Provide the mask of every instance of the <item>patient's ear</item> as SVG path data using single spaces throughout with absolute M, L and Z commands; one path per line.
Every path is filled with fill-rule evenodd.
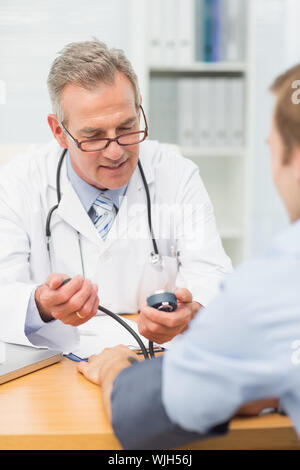
M 299 188 L 300 186 L 300 147 L 296 147 L 294 150 L 293 154 L 293 162 L 296 174 L 297 184 L 298 182 Z

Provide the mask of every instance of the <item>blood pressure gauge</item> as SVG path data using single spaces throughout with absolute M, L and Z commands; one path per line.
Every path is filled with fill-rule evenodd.
M 175 295 L 173 293 L 162 290 L 159 290 L 147 298 L 147 305 L 153 308 L 157 309 L 161 311 L 171 312 L 176 310 L 177 308 L 177 299 Z

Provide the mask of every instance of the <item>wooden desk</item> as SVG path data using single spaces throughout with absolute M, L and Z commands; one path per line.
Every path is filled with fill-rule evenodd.
M 93 449 L 102 449 L 113 450 L 121 448 L 119 442 L 113 434 L 112 429 L 104 412 L 100 388 L 86 380 L 76 369 L 76 363 L 64 358 L 61 362 L 7 383 L 0 385 L 0 449 L 36 449 L 78 449 L 82 450 Z M 225 437 L 203 441 L 184 447 L 186 449 L 300 449 L 300 444 L 288 418 L 280 415 L 269 415 L 256 418 L 236 419 L 232 422 L 229 433 Z

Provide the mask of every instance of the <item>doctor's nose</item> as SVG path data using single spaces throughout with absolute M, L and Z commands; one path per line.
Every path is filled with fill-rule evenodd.
M 102 152 L 103 157 L 108 159 L 116 161 L 121 159 L 124 153 L 124 148 L 121 146 L 115 141 L 109 141 L 107 146 Z

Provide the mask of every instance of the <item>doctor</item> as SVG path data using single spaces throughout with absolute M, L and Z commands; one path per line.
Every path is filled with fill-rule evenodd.
M 167 342 L 186 329 L 190 321 L 201 306 L 206 306 L 218 291 L 219 284 L 225 273 L 231 271 L 231 262 L 224 252 L 217 230 L 212 206 L 195 165 L 167 147 L 156 142 L 146 141 L 148 129 L 135 73 L 122 51 L 110 49 L 104 44 L 96 41 L 69 44 L 54 61 L 48 77 L 48 86 L 54 112 L 48 116 L 48 122 L 55 139 L 47 145 L 32 149 L 14 160 L 0 172 L 0 285 L 1 303 L 0 322 L 1 340 L 65 349 L 74 348 L 78 340 L 78 326 L 86 322 L 96 314 L 98 303 L 117 313 L 140 313 L 138 325 L 141 334 L 158 343 Z M 145 307 L 146 296 L 158 288 L 175 288 L 179 306 L 172 315 Z M 151 254 L 155 242 L 163 262 L 163 272 L 153 268 Z M 150 233 L 147 206 L 147 187 L 150 197 L 153 235 Z M 61 285 L 66 278 L 73 278 L 67 284 Z

